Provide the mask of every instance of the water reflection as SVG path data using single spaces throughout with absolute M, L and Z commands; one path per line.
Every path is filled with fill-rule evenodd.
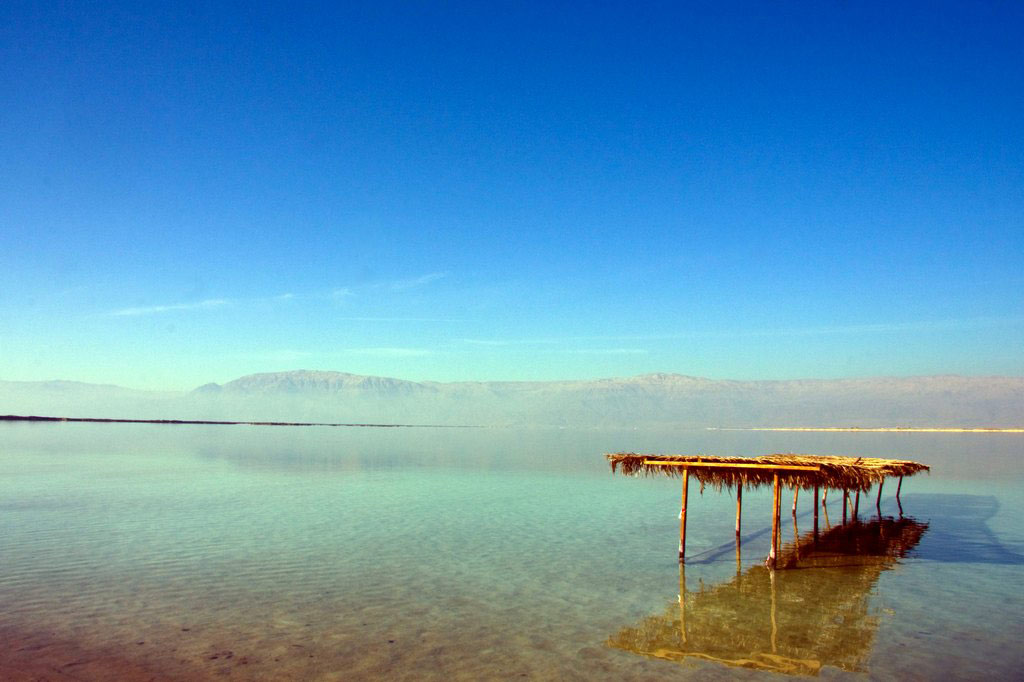
M 788 674 L 817 674 L 824 665 L 862 673 L 879 623 L 870 606 L 870 596 L 881 572 L 890 568 L 919 542 L 929 525 L 910 518 L 885 518 L 833 528 L 820 534 L 816 542 L 812 531 L 783 548 L 779 565 L 793 570 L 771 570 L 760 565 L 738 573 L 730 582 L 694 592 L 686 592 L 685 566 L 680 565 L 680 596 L 660 614 L 651 615 L 632 627 L 625 627 L 606 641 L 609 646 L 648 656 L 681 662 L 691 658 Z

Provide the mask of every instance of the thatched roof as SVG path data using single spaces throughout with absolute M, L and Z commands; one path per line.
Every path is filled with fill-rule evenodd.
M 607 454 L 613 472 L 618 471 L 625 475 L 648 475 L 681 476 L 684 467 L 659 463 L 692 463 L 689 472 L 703 485 L 710 485 L 716 488 L 741 486 L 749 488 L 772 484 L 776 472 L 787 485 L 809 489 L 817 485 L 825 488 L 858 490 L 867 491 L 872 485 L 890 477 L 911 476 L 931 468 L 915 461 L 876 458 L 798 454 L 773 454 L 750 458 L 706 455 L 655 455 L 632 453 Z M 778 469 L 773 467 L 814 467 L 818 470 Z

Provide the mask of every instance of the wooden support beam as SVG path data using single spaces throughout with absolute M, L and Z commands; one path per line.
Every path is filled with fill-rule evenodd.
M 855 500 L 853 512 L 853 522 L 859 522 L 859 506 L 860 490 L 857 490 L 855 497 Z
M 845 487 L 843 490 L 842 511 L 842 523 L 844 526 L 847 522 L 847 511 L 848 495 L 848 491 Z
M 684 468 L 682 480 L 682 496 L 680 520 L 679 560 L 680 562 L 684 562 L 685 558 L 686 526 L 687 501 L 688 493 L 688 481 L 689 471 Z
M 793 485 L 793 494 L 792 513 L 796 515 L 799 487 Z
M 768 560 L 768 564 L 770 568 L 775 568 L 777 560 L 777 548 L 778 544 L 780 519 L 779 514 L 781 493 L 779 476 L 776 472 L 774 476 L 773 485 L 772 527 L 771 542 L 771 547 Z
M 758 469 L 774 471 L 784 470 L 787 471 L 821 471 L 820 466 L 759 464 L 735 463 L 711 462 L 686 462 L 654 460 L 644 459 L 644 465 L 655 466 L 676 466 L 686 468 L 700 467 L 735 468 L 741 468 Z
M 900 491 L 902 483 L 903 478 L 904 477 L 900 476 L 896 493 L 896 500 L 900 515 L 901 519 L 903 516 L 903 510 L 900 497 Z
M 775 509 L 774 508 L 776 530 L 775 537 L 775 546 L 774 550 L 777 563 L 781 549 L 781 503 L 782 499 L 781 488 L 781 481 L 777 473 L 775 476 L 775 484 L 778 488 L 779 491 Z
M 742 497 L 743 488 L 742 484 L 737 486 L 736 503 L 736 513 L 735 532 L 738 543 L 741 532 Z
M 878 493 L 876 501 L 876 509 L 880 518 L 881 516 L 880 503 L 884 481 L 884 478 L 879 482 L 878 489 Z
M 819 531 L 819 502 L 818 498 L 819 486 L 815 484 L 813 494 L 814 499 L 813 516 L 813 532 L 816 539 Z

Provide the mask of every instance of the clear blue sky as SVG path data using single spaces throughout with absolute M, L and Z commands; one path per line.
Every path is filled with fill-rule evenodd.
M 70 379 L 179 390 L 252 372 L 307 368 L 436 380 L 591 378 L 660 371 L 743 379 L 930 374 L 1024 374 L 1024 5 L 1012 2 L 600 3 L 284 3 L 253 8 L 246 3 L 50 3 L 7 1 L 0 11 L 0 380 Z

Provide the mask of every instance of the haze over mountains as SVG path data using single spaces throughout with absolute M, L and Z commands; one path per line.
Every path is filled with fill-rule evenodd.
M 755 381 L 714 380 L 675 374 L 651 374 L 631 377 L 573 381 L 504 382 L 418 382 L 337 372 L 303 370 L 249 375 L 224 384 L 207 384 L 189 392 L 141 391 L 114 386 L 62 381 L 34 382 L 0 382 L 0 414 L 147 419 L 200 419 L 503 426 L 514 425 L 605 427 L 662 426 L 699 427 L 815 426 L 1008 427 L 1024 424 L 1024 377 L 990 377 L 936 376 L 819 380 Z

